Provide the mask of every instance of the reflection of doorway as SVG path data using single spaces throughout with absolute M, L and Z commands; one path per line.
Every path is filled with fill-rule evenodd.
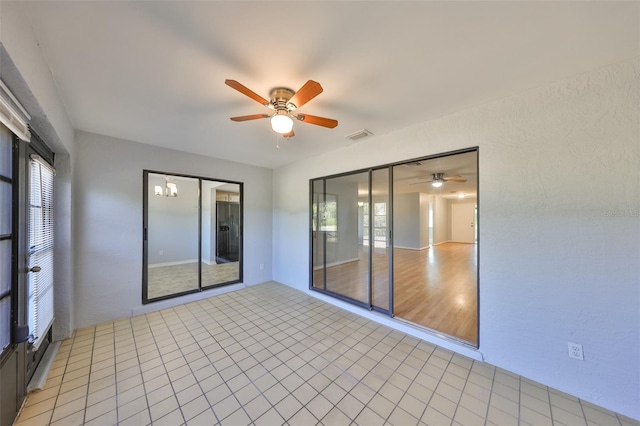
M 218 201 L 216 204 L 216 220 L 217 224 L 216 228 L 217 232 L 216 263 L 224 263 L 237 261 L 239 257 L 239 217 L 240 207 L 238 203 Z
M 475 216 L 476 212 L 475 203 L 456 203 L 451 205 L 451 241 L 461 243 L 475 243 Z

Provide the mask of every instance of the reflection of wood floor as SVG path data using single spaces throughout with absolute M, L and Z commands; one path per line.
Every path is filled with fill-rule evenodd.
M 148 299 L 152 299 L 182 292 L 198 289 L 198 262 L 183 264 L 148 268 Z M 209 265 L 202 263 L 202 287 L 239 280 L 239 262 L 229 262 L 231 263 L 215 264 Z
M 400 249 L 394 249 L 394 315 L 403 319 L 469 342 L 477 343 L 477 279 L 476 244 L 445 243 L 423 251 Z M 368 253 L 360 249 L 360 260 L 327 268 L 327 289 L 334 292 L 367 303 Z M 388 266 L 386 250 L 377 248 L 374 251 L 374 279 L 373 304 L 388 309 Z M 321 276 L 322 270 L 315 272 L 314 283 L 322 282 Z

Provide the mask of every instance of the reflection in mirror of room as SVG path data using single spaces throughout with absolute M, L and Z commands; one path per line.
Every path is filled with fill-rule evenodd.
M 208 287 L 238 282 L 241 278 L 240 263 L 241 213 L 241 184 L 190 177 L 147 172 L 147 201 L 145 206 L 147 239 L 145 247 L 146 253 L 146 301 L 162 300 L 168 297 L 199 291 Z M 157 189 L 171 185 L 170 191 Z M 220 256 L 221 244 L 224 244 L 224 253 Z
M 477 202 L 477 149 L 465 152 L 419 160 L 363 172 L 319 179 L 312 183 L 313 202 L 319 207 L 322 200 L 337 195 L 338 227 L 330 232 L 322 232 L 324 223 L 321 210 L 314 206 L 313 253 L 312 288 L 338 295 L 396 317 L 474 345 L 478 345 Z M 389 260 L 393 243 L 392 274 L 393 304 L 389 312 Z M 389 172 L 393 168 L 393 197 L 389 196 Z

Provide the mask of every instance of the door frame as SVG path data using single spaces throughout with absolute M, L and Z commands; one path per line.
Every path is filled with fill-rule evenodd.
M 25 210 L 19 214 L 24 223 L 20 229 L 24 229 L 24 240 L 18 256 L 18 280 L 22 281 L 23 294 L 25 307 L 27 306 L 28 293 L 28 286 L 27 279 L 28 267 L 27 263 L 28 241 L 29 208 L 28 207 L 30 190 L 30 163 L 32 155 L 36 155 L 53 168 L 55 158 L 54 154 L 34 131 L 31 130 L 32 137 L 25 150 L 24 157 L 18 161 L 25 166 L 24 175 L 24 183 L 23 187 L 24 195 L 24 201 L 18 205 Z M 44 335 L 40 337 L 42 341 L 35 352 L 31 350 L 31 345 L 27 345 L 25 364 L 25 373 L 27 385 L 33 376 L 49 345 L 52 341 L 52 324 Z M 27 324 L 28 309 L 26 307 L 25 312 L 24 324 Z M 54 246 L 54 257 L 55 255 L 55 244 Z

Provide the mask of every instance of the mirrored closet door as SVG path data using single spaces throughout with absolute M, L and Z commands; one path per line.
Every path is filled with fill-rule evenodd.
M 144 236 L 143 303 L 147 303 L 201 291 L 207 289 L 242 281 L 242 183 L 144 170 Z

